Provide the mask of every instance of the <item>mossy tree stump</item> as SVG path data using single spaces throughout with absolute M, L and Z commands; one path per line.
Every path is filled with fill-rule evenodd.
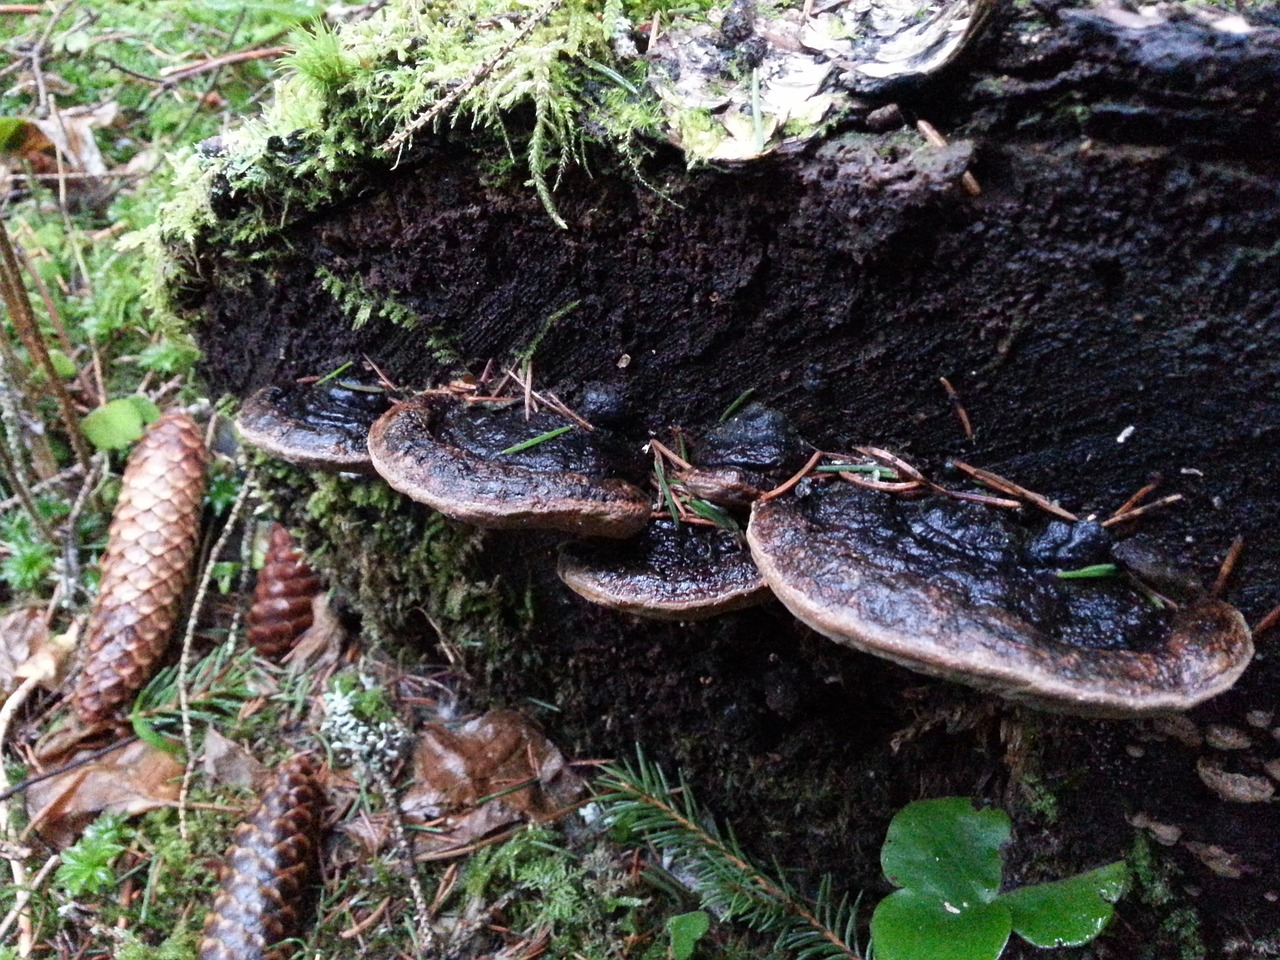
M 177 299 L 193 314 L 211 389 L 235 394 L 367 356 L 396 381 L 417 386 L 511 358 L 533 346 L 536 376 L 571 402 L 589 380 L 621 387 L 635 438 L 709 424 L 742 392 L 787 414 L 810 440 L 829 450 L 873 442 L 935 469 L 952 456 L 1000 472 L 1084 515 L 1110 512 L 1155 474 L 1185 501 L 1148 519 L 1142 530 L 1210 583 L 1234 536 L 1246 546 L 1228 595 L 1254 623 L 1280 600 L 1280 481 L 1280 152 L 1280 30 L 1262 25 L 1246 37 L 1180 18 L 1150 29 L 1128 28 L 1094 11 L 1012 9 L 962 65 L 930 83 L 885 96 L 947 132 L 951 146 L 931 148 L 910 128 L 874 134 L 858 120 L 800 152 L 730 169 L 687 169 L 676 151 L 658 147 L 637 176 L 603 152 L 564 174 L 554 196 L 562 230 L 519 177 L 492 174 L 502 149 L 482 137 L 422 136 L 394 167 L 372 151 L 329 202 L 287 212 L 256 246 L 221 242 L 246 222 L 283 213 L 268 187 L 218 182 L 214 222 L 185 249 Z M 414 565 L 431 554 L 435 608 L 465 629 L 464 656 L 483 696 L 534 710 L 565 749 L 592 755 L 628 753 L 633 744 L 686 773 L 756 854 L 805 871 L 836 870 L 855 888 L 884 893 L 875 855 L 891 812 L 916 798 L 959 793 L 1006 805 L 1015 815 L 1014 881 L 1039 881 L 1133 854 L 1139 881 L 1091 957 L 1270 956 L 1280 949 L 1280 817 L 1274 804 L 1228 802 L 1200 776 L 1217 767 L 1254 776 L 1280 757 L 1278 634 L 1260 637 L 1258 657 L 1236 688 L 1177 723 L 1081 720 L 1038 714 L 838 648 L 798 625 L 777 605 L 692 626 L 637 621 L 586 605 L 556 581 L 554 537 L 448 531 L 463 554 L 451 571 L 413 538 L 442 527 L 427 511 L 360 490 L 371 481 L 324 481 L 323 509 L 306 510 L 306 480 L 276 486 L 291 516 L 321 538 L 359 535 L 396 555 L 373 558 L 342 548 L 319 557 L 364 602 L 395 592 L 395 606 L 371 611 L 382 629 L 431 660 L 438 635 L 414 602 Z M 307 133 L 276 142 L 259 164 L 284 171 L 308 150 Z M 975 430 L 966 440 L 940 377 L 953 383 Z M 1245 732 L 1251 747 L 1223 752 L 1214 724 Z M 353 303 L 373 304 L 367 324 L 352 327 Z M 967 171 L 982 188 L 974 197 L 961 182 Z

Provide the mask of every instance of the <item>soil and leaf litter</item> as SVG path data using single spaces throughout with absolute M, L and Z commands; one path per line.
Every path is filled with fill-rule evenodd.
M 368 144 L 387 144 L 412 168 L 416 139 L 469 115 L 493 132 L 493 123 L 528 104 L 533 126 L 516 125 L 508 163 L 527 164 L 542 221 L 567 223 L 565 209 L 576 210 L 573 177 L 566 195 L 556 196 L 562 172 L 585 158 L 583 128 L 620 146 L 630 165 L 649 147 L 636 133 L 660 133 L 696 159 L 741 159 L 801 147 L 840 112 L 824 88 L 815 46 L 847 73 L 839 88 L 872 90 L 888 74 L 947 64 L 971 32 L 931 21 L 944 42 L 919 56 L 892 63 L 879 46 L 846 43 L 842 9 L 819 5 L 779 16 L 737 4 L 711 31 L 697 23 L 701 11 L 608 11 L 603 35 L 591 11 L 568 2 L 510 16 L 508 10 L 480 11 L 475 20 L 360 9 L 350 26 L 315 31 L 297 41 L 296 70 L 264 122 L 205 143 L 178 175 L 179 190 L 140 244 L 151 250 L 162 286 L 146 280 L 149 301 L 162 311 L 142 315 L 134 295 L 141 288 L 127 254 L 105 253 L 76 221 L 67 190 L 76 180 L 34 167 L 43 142 L 25 135 L 32 174 L 18 248 L 35 253 L 39 276 L 11 271 L 5 293 L 27 286 L 54 326 L 59 316 L 101 311 L 82 344 L 77 326 L 46 363 L 32 353 L 44 379 L 67 377 L 67 397 L 6 414 L 6 432 L 26 424 L 31 458 L 10 438 L 13 520 L 5 535 L 10 588 L 63 604 L 53 623 L 61 631 L 15 656 L 24 695 L 10 698 L 6 725 L 17 716 L 22 738 L 5 737 L 25 776 L 40 767 L 27 748 L 49 731 L 59 700 L 34 690 L 57 684 L 57 666 L 77 629 L 72 613 L 90 612 L 89 596 L 73 575 L 104 543 L 100 608 L 123 596 L 113 582 L 129 583 L 135 618 L 149 629 L 170 617 L 173 569 L 154 574 L 140 556 L 149 551 L 168 560 L 200 529 L 201 561 L 192 565 L 196 601 L 168 663 L 140 689 L 137 674 L 152 644 L 129 643 L 103 660 L 125 667 L 109 704 L 96 693 L 78 699 L 104 711 L 126 737 L 87 751 L 66 770 L 50 760 L 49 777 L 28 776 L 8 805 L 27 798 L 35 824 L 17 836 L 22 856 L 11 858 L 17 891 L 29 881 L 33 894 L 12 893 L 3 923 L 16 932 L 15 952 L 84 950 L 84 955 L 215 955 L 299 932 L 305 945 L 327 955 L 432 951 L 529 956 L 719 956 L 761 947 L 748 927 L 777 938 L 779 952 L 847 957 L 861 952 L 872 904 L 861 913 L 842 899 L 848 872 L 821 882 L 811 868 L 796 883 L 716 832 L 686 784 L 665 783 L 661 769 L 642 759 L 615 763 L 599 783 L 608 793 L 585 828 L 578 811 L 592 767 L 575 767 L 525 717 L 535 712 L 549 725 L 572 730 L 554 711 L 577 709 L 568 695 L 578 669 L 605 679 L 598 692 L 614 701 L 597 716 L 615 725 L 630 685 L 637 710 L 667 705 L 661 685 L 680 682 L 661 664 L 664 630 L 687 646 L 691 636 L 713 637 L 701 656 L 721 666 L 688 673 L 705 688 L 703 705 L 720 705 L 692 721 L 689 733 L 715 745 L 714 727 L 723 720 L 754 748 L 762 739 L 759 722 L 715 685 L 737 676 L 745 691 L 760 687 L 775 718 L 795 718 L 807 686 L 797 670 L 838 677 L 857 661 L 822 647 L 771 606 L 757 620 L 801 637 L 800 656 L 761 649 L 747 629 L 737 645 L 737 665 L 717 652 L 716 635 L 745 627 L 740 615 L 710 616 L 703 635 L 682 627 L 641 627 L 611 611 L 591 612 L 555 583 L 556 558 L 547 546 L 583 528 L 584 504 L 599 504 L 598 482 L 565 486 L 563 471 L 617 461 L 579 448 L 589 430 L 564 412 L 592 417 L 589 390 L 556 372 L 557 331 L 577 327 L 583 308 L 546 310 L 511 345 L 513 392 L 525 402 L 507 403 L 502 390 L 471 391 L 510 410 L 514 422 L 495 430 L 463 409 L 440 444 L 432 415 L 422 431 L 403 432 L 395 452 L 421 466 L 424 445 L 445 450 L 447 462 L 393 483 L 429 487 L 430 502 L 470 522 L 495 527 L 488 490 L 440 493 L 435 482 L 485 474 L 514 505 L 519 530 L 484 535 L 402 501 L 380 484 L 306 475 L 264 462 L 255 484 L 185 375 L 192 356 L 160 323 L 166 306 L 199 297 L 193 277 L 184 272 L 211 252 L 210 237 L 229 229 L 221 242 L 270 244 L 300 214 L 359 180 Z M 1108 613 L 1114 622 L 1167 621 L 1174 602 L 1195 608 L 1197 592 L 1157 551 L 1124 552 L 1084 524 L 1042 514 L 1044 499 L 997 473 L 968 470 L 985 487 L 911 466 L 910 459 L 876 451 L 815 461 L 812 473 L 779 462 L 735 459 L 736 451 L 717 447 L 713 424 L 725 402 L 745 392 L 740 381 L 713 405 L 702 398 L 660 431 L 636 431 L 624 397 L 620 429 L 636 458 L 637 440 L 658 432 L 663 439 L 622 471 L 639 495 L 628 517 L 641 517 L 646 534 L 661 524 L 673 533 L 620 564 L 658 579 L 677 619 L 708 608 L 690 606 L 683 582 L 705 582 L 696 566 L 691 577 L 670 577 L 688 550 L 718 570 L 725 552 L 692 542 L 704 529 L 729 545 L 755 524 L 748 509 L 795 522 L 796 503 L 815 515 L 845 510 L 847 500 L 902 503 L 906 517 L 858 521 L 872 544 L 870 576 L 888 583 L 889 596 L 907 589 L 898 577 L 926 558 L 916 575 L 1004 604 L 1009 589 L 955 568 L 963 559 L 1033 570 L 1052 592 L 1138 598 L 1139 613 Z M 1083 942 L 1100 928 L 1120 890 L 1118 867 L 1040 892 L 1034 884 L 1003 891 L 994 810 L 976 811 L 963 801 L 925 812 L 906 805 L 927 837 L 977 819 L 980 844 L 960 846 L 961 871 L 986 878 L 968 886 L 943 873 L 886 867 L 872 931 L 883 957 L 895 952 L 894 922 L 913 930 L 935 924 L 940 942 L 999 954 L 1011 929 L 1037 944 Z M 18 34 L 40 109 L 58 108 L 50 96 L 49 65 L 84 59 L 116 69 L 126 92 L 186 101 L 176 132 L 204 126 L 231 75 L 258 70 L 276 41 L 271 10 L 256 11 L 220 34 L 221 47 L 193 58 L 188 69 L 123 61 L 114 43 L 136 56 L 128 22 L 116 35 L 70 3 L 52 11 L 31 32 Z M 138 519 L 158 517 L 170 505 L 118 498 L 134 508 L 115 551 L 105 540 L 107 509 L 125 452 L 162 407 L 192 406 L 216 454 L 206 504 L 186 496 L 173 529 L 152 530 Z M 1035 770 L 1020 769 L 1018 738 L 1038 728 L 988 700 L 923 711 L 892 733 L 905 759 L 942 728 L 964 737 L 995 717 L 1017 805 L 1066 803 L 1048 791 L 1035 794 Z M 269 542 L 277 514 L 305 535 L 318 570 L 340 578 L 331 605 L 286 546 L 263 572 L 264 591 L 279 579 L 288 601 L 255 603 L 247 628 L 278 651 L 281 632 L 304 629 L 291 664 L 283 667 L 255 658 L 243 647 L 250 572 Z M 1211 730 L 1210 745 L 1249 742 L 1243 753 L 1218 753 L 1195 763 L 1195 776 L 1225 804 L 1265 801 L 1273 788 L 1258 748 L 1270 721 L 1252 711 L 1244 728 L 1224 723 Z M 421 320 L 414 289 L 391 290 L 336 261 L 314 270 L 328 300 L 379 331 Z M 558 610 L 566 623 L 594 625 L 565 665 L 565 688 L 530 700 L 532 673 L 507 677 L 539 620 Z M 1146 817 L 1132 819 L 1138 833 L 1186 850 L 1221 878 L 1258 869 L 1239 855 Z M 454 376 L 467 372 L 459 352 L 484 364 L 486 328 L 453 329 L 428 317 L 416 338 Z M 316 897 L 288 925 L 271 905 L 287 897 L 293 908 L 294 875 L 310 870 L 307 844 L 293 841 L 294 818 L 325 826 Z M 860 616 L 850 629 L 836 588 L 819 578 L 811 626 L 833 634 L 845 631 L 869 645 L 885 622 Z M 1076 676 L 1149 683 L 1176 669 L 1098 670 L 1106 648 L 1086 645 L 1046 657 Z M 1152 907 L 1175 902 L 1168 865 L 1139 842 L 1133 851 L 1134 897 Z M 1225 610 L 1216 619 L 1221 630 L 1196 627 L 1201 645 L 1229 652 L 1218 677 L 1232 677 L 1247 661 L 1247 632 Z M 330 375 L 336 364 L 315 363 L 296 373 L 337 385 L 348 408 L 382 403 L 366 384 Z M 937 181 L 974 192 L 966 146 L 936 147 L 946 161 Z M 829 737 L 807 733 L 756 753 L 768 771 L 778 751 L 822 755 Z M 244 816 L 216 907 L 199 943 L 204 905 L 215 903 L 214 867 L 229 849 L 229 831 Z M 360 373 L 394 386 L 383 369 L 417 389 L 432 384 L 377 355 Z M 240 385 L 267 377 L 277 351 L 255 349 L 241 359 Z M 416 622 L 436 648 L 426 660 L 407 656 L 401 628 Z M 904 807 L 918 792 L 879 797 L 869 806 L 879 818 L 866 832 L 883 835 L 888 810 Z M 98 454 L 94 460 L 35 438 L 79 439 L 75 416 Z M 621 42 L 647 39 L 661 50 L 652 76 Z M 999 524 L 966 540 L 972 517 L 1017 510 L 1011 529 Z M 467 711 L 470 694 L 521 704 L 521 713 Z M 268 206 L 275 212 L 259 219 L 257 188 L 271 183 L 273 169 L 284 191 Z M 1095 866 L 1105 858 L 1076 859 L 1067 870 L 1031 864 L 1035 881 Z M 596 569 L 616 564 L 611 549 L 562 556 Z M 879 735 L 872 715 L 865 726 L 832 714 L 826 729 Z M 1196 725 L 1136 728 L 1160 738 L 1201 736 Z M 145 226 L 144 206 L 122 193 L 123 223 Z M 900 558 L 882 555 L 881 531 L 892 529 L 907 546 Z M 776 774 L 736 791 L 741 799 L 786 785 Z M 527 584 L 522 610 L 494 573 Z M 849 865 L 859 878 L 875 874 L 873 848 Z M 1079 692 L 1031 690 L 1031 698 L 1069 704 Z M 49 46 L 64 20 L 83 35 L 60 47 Z M 502 568 L 502 557 L 528 559 L 528 581 Z M 1025 556 L 1010 565 L 990 541 L 1005 541 Z M 183 492 L 193 489 L 193 474 L 163 471 Z M 833 439 L 809 416 L 803 425 L 825 447 Z M 606 385 L 598 408 L 608 417 L 619 399 Z M 134 818 L 106 818 L 80 836 L 100 810 L 122 811 Z M 828 829 L 820 819 L 776 826 L 818 832 Z M 743 822 L 749 843 L 760 850 L 760 823 Z M 902 33 L 910 17 L 880 24 L 885 36 Z M 1038 585 L 1019 609 L 1043 610 Z M 736 775 L 701 766 L 702 783 Z M 625 632 L 640 642 L 626 650 L 608 649 Z M 73 159 L 70 147 L 54 147 L 55 168 Z M 548 366 L 556 377 L 549 390 L 532 375 Z M 545 480 L 544 461 L 559 461 L 560 479 Z M 1023 642 L 997 617 L 1001 642 Z M 551 515 L 552 537 L 527 530 Z M 1126 533 L 1137 503 L 1116 512 Z M 690 380 L 672 383 L 676 396 L 692 397 Z M 44 395 L 36 388 L 17 390 L 24 404 Z M 505 643 L 487 668 L 477 655 Z M 946 390 L 971 437 L 966 409 Z M 266 847 L 284 848 L 285 860 L 264 858 Z M 213 371 L 227 354 L 215 337 Z M 324 112 L 345 103 L 345 124 Z M 282 291 L 290 285 L 289 267 L 275 274 Z M 654 83 L 662 107 L 639 92 Z M 663 618 L 646 600 L 631 609 Z M 1188 927 L 1180 944 L 1193 950 L 1195 930 Z M 969 27 L 976 33 L 987 8 L 980 6 Z M 464 769 L 463 777 L 440 781 L 441 771 Z M 64 748 L 57 740 L 39 745 L 46 754 Z M 884 775 L 875 759 L 865 767 L 868 776 Z M 42 183 L 59 185 L 59 195 L 40 193 Z M 660 726 L 628 738 L 650 741 Z M 1022 833 L 1005 854 L 1019 857 Z M 631 680 L 613 678 L 626 661 Z M 622 595 L 636 599 L 639 587 L 625 586 Z M 957 676 L 955 663 L 933 671 Z

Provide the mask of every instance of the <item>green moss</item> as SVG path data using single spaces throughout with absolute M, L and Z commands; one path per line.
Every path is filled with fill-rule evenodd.
M 1172 956 L 1185 960 L 1200 960 L 1206 956 L 1199 916 L 1189 905 L 1181 904 L 1175 889 L 1177 868 L 1159 856 L 1144 832 L 1137 832 L 1129 858 L 1132 895 L 1148 906 L 1153 907 L 1162 918 L 1156 937 L 1144 947 L 1143 956 L 1155 960 Z
M 434 634 L 451 648 L 477 648 L 493 637 L 508 642 L 521 631 L 518 606 L 498 582 L 485 578 L 477 566 L 484 535 L 475 529 L 459 525 L 393 491 L 381 481 L 305 472 L 278 462 L 265 461 L 259 466 L 262 488 L 291 522 L 304 529 L 307 546 L 320 544 L 310 558 L 314 566 L 348 594 L 362 614 L 365 638 L 396 648 L 402 646 L 407 632 Z
M 419 315 L 398 300 L 395 295 L 382 295 L 370 289 L 360 276 L 342 277 L 324 266 L 316 268 L 316 276 L 321 286 L 336 302 L 355 328 L 359 328 L 374 318 L 384 319 L 393 324 L 408 329 L 415 329 L 419 324 Z M 428 346 L 439 363 L 447 364 L 459 360 L 455 334 L 449 334 L 438 328 L 432 327 L 423 332 Z
M 294 48 L 267 112 L 222 137 L 220 147 L 175 159 L 173 180 L 182 186 L 161 206 L 153 226 L 128 240 L 146 250 L 152 265 L 147 281 L 146 302 L 163 313 L 175 312 L 195 254 L 204 247 L 229 247 L 272 259 L 274 237 L 295 218 L 332 201 L 358 177 L 396 166 L 418 137 L 448 138 L 456 129 L 483 152 L 520 158 L 530 184 L 558 223 L 553 191 L 562 168 L 583 162 L 588 138 L 633 159 L 642 153 L 637 136 L 656 132 L 661 115 L 656 98 L 643 84 L 643 64 L 619 62 L 610 45 L 621 6 L 605 12 L 592 0 L 551 0 L 541 20 L 514 14 L 502 0 L 450 0 L 427 9 L 403 0 L 388 5 L 364 21 L 294 33 Z M 634 13 L 652 16 L 652 7 L 638 4 Z

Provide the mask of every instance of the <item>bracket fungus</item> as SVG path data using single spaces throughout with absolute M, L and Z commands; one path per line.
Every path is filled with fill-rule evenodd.
M 336 380 L 321 383 L 266 387 L 253 394 L 243 405 L 235 423 L 242 440 L 271 456 L 305 468 L 332 472 L 373 473 L 366 442 L 370 426 L 390 407 L 390 400 L 380 387 L 353 380 Z
M 763 603 L 770 593 L 737 532 L 719 527 L 676 523 L 668 518 L 652 521 L 639 537 L 619 543 L 572 542 L 562 547 L 558 570 L 559 576 L 572 590 L 590 601 L 623 612 L 655 619 L 682 621 L 703 619 Z
M 367 441 L 374 468 L 394 489 L 455 519 L 488 528 L 552 530 L 581 536 L 623 538 L 637 535 L 648 522 L 650 499 L 640 488 L 614 475 L 616 463 L 599 431 L 571 428 L 559 417 L 542 411 L 525 418 L 514 404 L 495 410 L 469 406 L 436 392 L 396 406 L 374 424 Z
M 1160 608 L 1125 576 L 1082 579 L 1066 578 L 1050 544 L 1060 540 L 1067 565 L 1077 563 L 1079 546 L 1097 538 L 1036 534 L 1003 511 L 940 497 L 911 500 L 861 487 L 810 484 L 798 494 L 755 504 L 747 535 L 753 557 L 773 592 L 800 621 L 837 642 L 893 660 L 901 665 L 1064 712 L 1098 716 L 1132 716 L 1184 710 L 1231 687 L 1253 654 L 1251 635 L 1240 613 L 1215 600 L 1194 600 L 1176 611 Z

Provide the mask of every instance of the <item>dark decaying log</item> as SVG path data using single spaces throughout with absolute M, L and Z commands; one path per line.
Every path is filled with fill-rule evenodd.
M 1280 439 L 1280 169 L 1275 161 L 1280 117 L 1280 30 L 1265 26 L 1244 37 L 1182 19 L 1137 29 L 1096 11 L 1064 10 L 1045 19 L 1023 4 L 966 64 L 925 89 L 896 93 L 905 116 L 926 118 L 952 138 L 950 148 L 930 148 L 909 128 L 882 135 L 856 129 L 802 153 L 728 170 L 685 171 L 681 158 L 660 150 L 645 170 L 650 187 L 598 163 L 592 176 L 566 175 L 555 197 L 569 230 L 556 229 L 530 190 L 480 176 L 485 154 L 460 142 L 422 141 L 402 165 L 291 225 L 267 272 L 242 251 L 197 248 L 202 286 L 186 290 L 199 312 L 206 373 L 214 388 L 239 394 L 369 356 L 394 379 L 415 386 L 508 359 L 537 340 L 535 375 L 572 405 L 598 380 L 624 397 L 623 431 L 637 444 L 676 425 L 704 429 L 742 392 L 788 415 L 808 440 L 831 451 L 874 442 L 939 473 L 952 456 L 1012 478 L 1082 515 L 1106 516 L 1155 474 L 1185 501 L 1143 521 L 1143 533 L 1208 584 L 1234 535 L 1247 543 L 1227 596 L 1253 623 L 1280 600 L 1280 485 L 1274 478 Z M 1037 717 L 822 642 L 775 606 L 687 626 L 635 621 L 572 597 L 554 578 L 554 540 L 509 532 L 488 535 L 484 573 L 539 601 L 526 638 L 486 653 L 501 660 L 476 667 L 506 702 L 554 701 L 559 742 L 586 755 L 626 755 L 637 741 L 669 765 L 679 764 L 760 857 L 838 871 L 852 887 L 886 893 L 874 857 L 890 814 L 908 800 L 957 792 L 1014 807 L 1016 830 L 1009 881 L 1047 879 L 1129 853 L 1138 821 L 1178 828 L 1181 839 L 1157 851 L 1173 898 L 1158 908 L 1153 886 L 1125 900 L 1106 957 L 1177 956 L 1169 903 L 1196 910 L 1215 955 L 1245 957 L 1251 940 L 1280 937 L 1280 806 L 1226 802 L 1197 770 L 1214 724 L 1248 732 L 1249 750 L 1210 757 L 1257 778 L 1276 756 L 1277 633 L 1258 638 L 1259 657 L 1233 690 L 1199 708 L 1184 725 L 1153 726 Z M 416 312 L 416 331 L 375 320 L 356 330 L 317 277 L 317 267 Z M 954 385 L 976 433 L 967 441 L 940 378 Z M 339 577 L 362 578 L 376 562 L 346 560 L 333 551 Z M 456 344 L 457 364 L 436 358 L 440 341 Z M 965 169 L 982 185 L 976 198 L 962 188 Z M 542 321 L 576 301 L 578 306 L 548 329 Z
M 263 566 L 259 572 L 252 603 L 247 616 L 247 641 L 264 656 L 275 659 L 286 653 L 297 639 L 312 623 L 312 603 L 320 585 L 319 579 L 308 565 L 302 552 L 287 529 L 278 523 L 272 527 Z
M 298 934 L 307 906 L 307 891 L 315 879 L 324 801 L 322 792 L 315 779 L 315 766 L 307 756 L 296 756 L 279 766 L 258 805 L 235 831 L 212 909 L 206 920 L 198 955 L 201 960 L 284 960 L 294 952 L 292 947 L 277 947 L 281 942 Z
M 87 726 L 116 716 L 149 680 L 168 645 L 189 579 L 198 537 L 208 457 L 199 428 L 187 414 L 167 413 L 151 425 L 132 453 L 122 478 L 121 493 L 110 524 L 108 546 L 102 557 L 99 593 L 86 630 L 86 658 L 72 696 L 76 718 Z

